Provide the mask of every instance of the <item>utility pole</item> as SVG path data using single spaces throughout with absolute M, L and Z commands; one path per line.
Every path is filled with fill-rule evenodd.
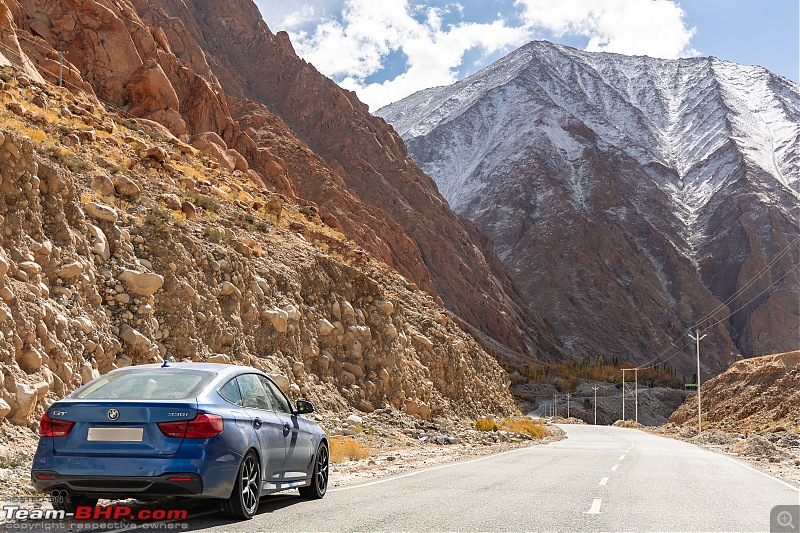
M 600 388 L 597 386 L 593 386 L 595 387 L 592 387 L 594 391 L 594 425 L 597 425 L 597 390 Z
M 623 414 L 622 412 L 623 418 L 621 419 L 625 420 L 625 391 L 626 393 L 625 386 L 625 372 L 628 371 L 632 371 L 637 369 L 629 368 L 627 369 L 621 369 L 623 378 L 622 387 Z M 638 412 L 638 404 L 637 406 L 637 414 Z M 637 417 L 638 419 L 638 414 Z
M 624 422 L 625 418 L 625 369 L 622 369 L 622 419 Z
M 638 367 L 634 369 L 635 373 L 635 421 L 638 425 Z
M 567 402 L 567 418 L 571 417 L 570 416 L 570 414 L 569 401 L 571 396 L 570 393 L 568 393 L 566 394 Z
M 702 433 L 701 408 L 701 396 L 700 385 L 701 381 L 700 376 L 700 341 L 708 335 L 704 332 L 701 337 L 699 327 L 696 326 L 694 337 L 690 332 L 689 336 L 691 339 L 696 341 L 697 367 L 697 383 L 698 417 L 698 434 Z
M 554 418 L 557 417 L 557 396 L 558 395 L 554 394 L 554 400 L 553 404 L 554 412 Z
M 59 81 L 58 86 L 61 87 L 63 86 L 63 52 L 59 50 Z
M 635 420 L 638 424 L 638 367 L 636 368 L 621 369 L 623 378 L 622 385 L 622 396 L 623 408 L 622 419 L 625 420 L 625 371 L 634 371 L 635 375 Z

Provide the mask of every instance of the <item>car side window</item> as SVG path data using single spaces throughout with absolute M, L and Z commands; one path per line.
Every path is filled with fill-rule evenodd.
M 246 408 L 252 408 L 266 410 L 273 410 L 269 394 L 257 375 L 253 374 L 245 374 L 237 377 L 237 381 L 241 390 L 242 398 L 242 405 Z
M 242 406 L 243 405 L 241 393 L 236 379 L 232 379 L 219 389 L 218 393 L 223 399 L 238 406 Z
M 291 414 L 292 410 L 284 395 L 272 381 L 262 376 L 258 376 L 271 398 L 273 407 L 276 412 Z

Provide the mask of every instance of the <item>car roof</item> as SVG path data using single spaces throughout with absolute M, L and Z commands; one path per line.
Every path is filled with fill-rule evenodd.
M 221 377 L 234 375 L 243 372 L 253 372 L 263 374 L 263 372 L 255 368 L 243 365 L 215 363 L 187 362 L 169 362 L 167 366 L 161 363 L 140 365 L 136 365 L 115 369 L 114 372 L 120 371 L 145 369 L 150 370 L 162 368 L 166 370 L 172 369 L 187 370 L 197 370 L 201 371 L 212 372 Z

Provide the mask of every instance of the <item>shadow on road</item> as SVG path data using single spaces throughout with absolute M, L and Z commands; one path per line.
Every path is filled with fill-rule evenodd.
M 248 522 L 239 520 L 228 518 L 218 511 L 193 518 L 192 513 L 186 522 L 189 526 L 185 529 L 181 528 L 182 531 L 199 531 L 211 529 L 226 525 L 239 523 L 245 526 Z M 287 507 L 307 501 L 296 494 L 275 494 L 267 496 L 261 498 L 256 517 L 270 514 Z

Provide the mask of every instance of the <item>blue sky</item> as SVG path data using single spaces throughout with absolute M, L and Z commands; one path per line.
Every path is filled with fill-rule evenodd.
M 800 0 L 312 0 L 255 0 L 272 32 L 287 30 L 298 54 L 344 87 L 355 91 L 373 110 L 427 87 L 448 84 L 469 75 L 529 41 L 544 39 L 592 51 L 605 51 L 668 58 L 711 55 L 738 63 L 763 66 L 796 82 L 800 65 Z

